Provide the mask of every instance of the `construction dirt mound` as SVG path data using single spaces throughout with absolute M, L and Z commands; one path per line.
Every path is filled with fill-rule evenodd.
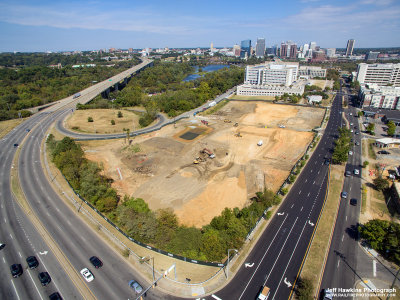
M 129 143 L 125 139 L 92 145 L 87 142 L 83 144 L 87 158 L 102 163 L 105 175 L 111 177 L 114 181 L 113 185 L 120 194 L 143 198 L 152 210 L 163 208 L 172 207 L 182 224 L 200 227 L 207 224 L 225 208 L 243 207 L 249 203 L 249 199 L 265 187 L 276 191 L 287 177 L 295 162 L 301 157 L 314 136 L 312 129 L 319 126 L 324 114 L 324 109 L 249 102 L 230 102 L 214 115 L 198 115 L 144 136 L 137 136 Z

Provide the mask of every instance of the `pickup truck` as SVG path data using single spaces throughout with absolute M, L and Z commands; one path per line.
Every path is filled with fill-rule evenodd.
M 265 285 L 258 296 L 257 300 L 267 300 L 270 292 L 270 289 L 266 286 Z

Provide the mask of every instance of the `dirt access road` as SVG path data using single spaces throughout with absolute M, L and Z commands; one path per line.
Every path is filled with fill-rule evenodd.
M 143 198 L 152 210 L 169 207 L 173 208 L 181 223 L 191 226 L 200 227 L 207 224 L 225 208 L 243 207 L 249 204 L 249 199 L 265 187 L 276 191 L 286 178 L 294 164 L 303 154 L 313 137 L 312 129 L 319 126 L 324 114 L 324 109 L 254 102 L 237 102 L 231 101 L 216 113 L 212 115 L 200 115 L 180 121 L 174 126 L 168 126 L 151 134 L 135 137 L 132 141 L 119 140 L 82 142 L 87 158 L 102 164 L 104 168 L 104 174 L 114 180 L 113 187 L 117 189 L 119 194 Z M 205 147 L 215 154 L 215 158 L 211 158 L 205 153 L 201 153 Z M 256 145 L 262 139 L 263 146 Z M 200 162 L 195 165 L 194 160 Z

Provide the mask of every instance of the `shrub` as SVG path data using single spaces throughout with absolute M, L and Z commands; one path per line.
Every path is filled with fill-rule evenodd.
M 122 112 L 120 111 L 118 111 L 117 116 L 118 118 L 122 118 L 123 116 Z
M 112 119 L 111 121 L 111 125 L 115 125 L 115 120 Z
M 88 122 L 93 122 L 94 121 L 92 117 L 88 117 Z

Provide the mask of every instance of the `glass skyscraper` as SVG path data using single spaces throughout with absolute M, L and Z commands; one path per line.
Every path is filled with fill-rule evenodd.
M 244 40 L 242 41 L 241 42 L 241 50 L 240 57 L 242 58 L 246 58 L 250 57 L 251 51 L 251 40 Z
M 266 46 L 265 45 L 265 39 L 263 38 L 258 38 L 257 41 L 256 45 L 256 49 L 255 53 L 256 57 L 264 57 L 265 53 Z

